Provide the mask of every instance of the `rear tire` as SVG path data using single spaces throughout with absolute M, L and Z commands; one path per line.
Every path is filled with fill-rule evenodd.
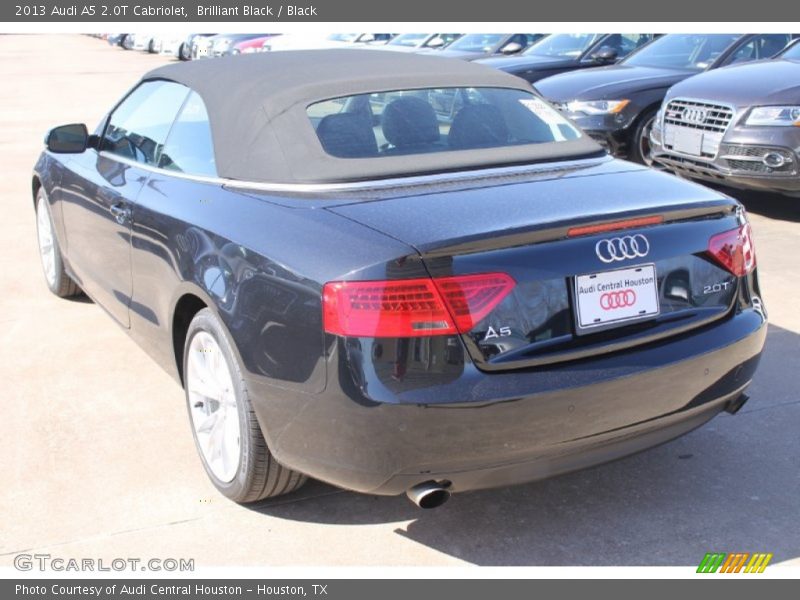
M 184 347 L 183 368 L 186 399 L 194 440 L 206 472 L 214 485 L 224 496 L 238 503 L 248 503 L 293 492 L 301 487 L 307 480 L 306 476 L 280 465 L 270 453 L 253 409 L 240 365 L 223 326 L 211 310 L 206 308 L 199 311 L 189 325 Z
M 62 256 L 55 233 L 52 219 L 50 214 L 49 203 L 43 190 L 39 189 L 36 199 L 37 238 L 41 262 L 45 276 L 45 280 L 49 290 L 58 297 L 65 298 L 75 296 L 81 293 L 79 286 L 70 278 L 65 269 Z

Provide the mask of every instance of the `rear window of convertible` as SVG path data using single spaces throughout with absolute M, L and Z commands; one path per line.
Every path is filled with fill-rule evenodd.
M 535 144 L 557 143 L 580 138 L 579 131 L 545 102 L 533 94 L 517 89 L 479 87 L 402 90 L 349 96 L 321 101 L 308 106 L 307 112 L 322 146 L 329 155 L 340 158 L 365 158 L 445 152 Z

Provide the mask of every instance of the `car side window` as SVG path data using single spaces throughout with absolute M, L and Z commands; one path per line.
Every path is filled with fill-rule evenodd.
M 782 50 L 789 42 L 792 37 L 788 34 L 761 34 L 755 36 L 736 50 L 726 62 L 726 64 L 733 64 L 746 62 L 756 60 L 770 58 Z
M 194 175 L 213 177 L 217 176 L 212 138 L 208 115 L 205 105 L 199 95 L 195 92 L 191 92 L 171 130 L 159 158 L 158 166 L 162 168 Z
M 189 88 L 176 83 L 164 81 L 153 81 L 143 83 L 130 93 L 118 106 L 111 115 L 102 140 L 101 150 L 144 164 L 153 166 L 157 165 L 165 140 L 178 112 L 183 104 L 189 92 Z
M 632 52 L 637 49 L 653 40 L 654 36 L 653 34 L 622 34 L 620 37 L 620 45 L 619 58 L 625 57 Z

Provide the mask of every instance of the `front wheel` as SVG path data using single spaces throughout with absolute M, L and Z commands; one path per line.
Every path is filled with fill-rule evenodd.
M 184 386 L 194 439 L 204 467 L 212 482 L 223 495 L 236 502 L 246 503 L 289 493 L 301 487 L 306 482 L 306 477 L 279 464 L 270 453 L 254 412 L 240 366 L 222 324 L 209 308 L 197 312 L 189 327 L 184 348 Z
M 650 167 L 654 166 L 654 162 L 652 158 L 652 151 L 650 141 L 650 135 L 657 113 L 657 109 L 651 109 L 640 117 L 632 134 L 629 146 L 629 159 L 631 160 Z

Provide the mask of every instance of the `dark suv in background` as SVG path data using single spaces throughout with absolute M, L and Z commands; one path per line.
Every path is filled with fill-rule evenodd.
M 669 88 L 683 80 L 699 73 L 734 64 L 771 57 L 780 52 L 791 40 L 791 34 L 668 34 L 643 47 L 616 65 L 558 75 L 536 82 L 536 90 L 552 103 L 613 154 L 648 165 L 652 164 L 650 141 L 650 132 L 657 112 Z

